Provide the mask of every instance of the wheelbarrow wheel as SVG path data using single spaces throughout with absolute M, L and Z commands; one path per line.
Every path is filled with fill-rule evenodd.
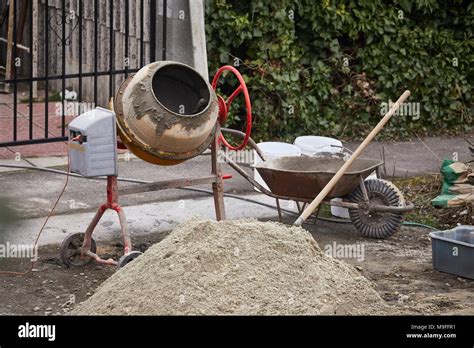
M 88 256 L 81 257 L 81 248 L 83 244 L 85 233 L 76 233 L 67 237 L 62 243 L 60 249 L 60 253 L 61 259 L 64 265 L 68 267 L 76 267 L 83 266 L 89 263 L 93 259 Z M 91 252 L 96 253 L 96 242 L 91 237 Z
M 381 212 L 367 211 L 362 207 L 354 209 L 349 209 L 350 218 L 356 228 L 363 236 L 380 239 L 386 238 L 392 235 L 399 229 L 403 222 L 403 213 L 391 212 Z M 365 185 L 369 199 L 372 204 L 392 206 L 403 206 L 405 203 L 403 196 L 399 189 L 392 183 L 388 181 L 380 179 L 370 179 L 365 181 Z M 361 188 L 357 187 L 349 196 L 350 201 L 359 204 L 364 202 L 364 196 Z

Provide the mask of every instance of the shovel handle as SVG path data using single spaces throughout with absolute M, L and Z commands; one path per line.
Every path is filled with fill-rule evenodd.
M 410 91 L 406 90 L 380 121 L 344 164 L 336 173 L 324 188 L 306 208 L 294 223 L 295 226 L 301 226 L 306 219 L 311 215 L 334 187 L 355 159 L 364 151 L 367 146 L 382 129 L 389 120 L 410 95 Z

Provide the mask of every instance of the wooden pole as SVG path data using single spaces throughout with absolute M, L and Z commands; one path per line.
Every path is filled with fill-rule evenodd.
M 351 156 L 337 172 L 334 176 L 324 188 L 302 213 L 294 223 L 295 226 L 301 226 L 306 219 L 311 215 L 334 187 L 355 159 L 364 151 L 367 146 L 382 129 L 392 116 L 394 114 L 410 95 L 410 91 L 406 90 L 380 121 L 377 125 L 353 153 Z

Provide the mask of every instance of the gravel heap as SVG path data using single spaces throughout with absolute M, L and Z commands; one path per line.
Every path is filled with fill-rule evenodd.
M 351 265 L 325 255 L 309 233 L 302 228 L 290 227 L 278 223 L 249 220 L 215 222 L 215 221 L 192 219 L 178 227 L 161 242 L 151 247 L 141 256 L 114 274 L 99 287 L 94 295 L 77 306 L 71 313 L 85 315 L 177 315 L 181 314 L 204 315 L 241 315 L 366 314 L 382 314 L 390 312 L 389 308 L 374 289 L 372 283 L 364 277 Z

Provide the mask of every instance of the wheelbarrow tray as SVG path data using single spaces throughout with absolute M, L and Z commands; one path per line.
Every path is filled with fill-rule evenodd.
M 302 156 L 300 157 L 282 157 L 260 162 L 255 168 L 273 193 L 277 195 L 296 199 L 301 198 L 308 199 L 312 199 L 318 195 L 344 163 L 343 158 L 323 157 L 310 157 Z M 360 176 L 364 179 L 374 171 L 378 167 L 384 163 L 380 160 L 357 158 L 350 166 L 327 197 L 329 198 L 346 196 L 352 192 L 360 183 Z

